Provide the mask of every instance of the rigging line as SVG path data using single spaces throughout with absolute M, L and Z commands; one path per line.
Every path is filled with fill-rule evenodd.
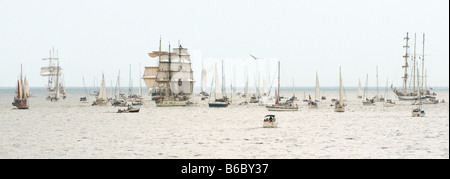
M 276 77 L 277 79 L 277 76 L 278 68 L 277 68 L 273 77 L 273 79 L 269 90 L 268 97 L 270 97 L 271 91 L 273 87 L 273 84 L 275 80 Z M 280 95 L 279 93 L 278 95 Z

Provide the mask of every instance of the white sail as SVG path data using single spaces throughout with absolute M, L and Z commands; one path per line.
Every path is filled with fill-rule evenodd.
M 119 70 L 119 74 L 117 78 L 115 94 L 115 99 L 119 99 L 120 97 L 120 72 Z
M 215 98 L 218 99 L 216 98 L 221 98 L 222 96 L 222 89 L 219 76 L 217 69 L 217 64 L 215 64 Z
M 316 83 L 315 96 L 315 100 L 319 100 L 320 96 L 320 90 L 319 83 L 318 74 L 316 70 Z
M 367 90 L 368 86 L 368 74 L 366 74 L 366 82 L 364 90 L 364 99 L 365 99 L 369 96 L 367 95 L 368 91 L 367 93 L 368 89 Z
M 21 100 L 23 99 L 23 86 L 22 79 L 21 77 L 19 81 L 18 79 L 18 99 Z
M 249 95 L 248 91 L 249 87 L 248 82 L 249 84 L 249 78 L 247 74 L 246 86 L 245 87 L 246 102 L 250 101 L 249 100 Z
M 339 104 L 341 105 L 345 104 L 344 103 L 343 95 L 344 97 L 343 90 L 343 85 L 341 71 L 341 67 L 339 71 L 340 73 L 340 80 L 339 95 Z
M 56 90 L 57 88 L 56 93 L 56 99 L 59 99 L 60 97 L 60 82 L 59 84 L 58 82 L 57 86 Z
M 362 96 L 362 92 L 363 93 L 360 80 L 359 79 L 358 88 L 358 96 Z
M 145 67 L 145 69 L 143 77 L 142 77 L 148 89 L 149 90 L 157 86 L 156 79 L 156 75 L 157 77 L 159 67 L 155 66 L 157 67 Z
M 202 92 L 206 92 L 206 84 L 207 76 L 205 67 L 202 65 L 202 73 L 201 90 Z
M 263 94 L 266 94 L 266 96 L 268 92 L 267 87 L 266 81 L 264 77 L 263 78 Z
M 105 81 L 104 74 L 102 74 L 102 81 L 100 91 L 98 97 L 98 99 L 102 99 L 106 100 L 107 99 L 106 92 L 106 86 Z
M 26 97 L 30 95 L 30 90 L 28 82 L 26 77 L 25 75 L 24 82 L 24 93 L 25 95 L 24 96 Z

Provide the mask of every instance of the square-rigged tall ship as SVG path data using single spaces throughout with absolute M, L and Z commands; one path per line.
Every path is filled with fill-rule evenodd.
M 404 70 L 404 75 L 402 76 L 403 80 L 403 89 L 396 89 L 391 83 L 391 88 L 399 100 L 418 100 L 420 95 L 420 99 L 430 98 L 435 99 L 437 95 L 435 92 L 431 93 L 427 88 L 426 90 L 420 89 L 420 85 L 415 83 L 420 79 L 416 72 L 418 66 L 416 58 L 418 55 L 416 52 L 416 35 L 414 35 L 414 49 L 412 57 L 408 51 L 409 47 L 408 43 L 409 41 L 409 34 L 408 32 L 404 38 L 406 44 L 402 47 L 405 48 L 405 54 L 403 57 L 406 63 L 402 67 Z M 424 79 L 424 72 L 425 50 L 424 45 L 425 47 L 425 34 L 423 34 L 422 56 L 417 57 L 422 60 L 422 79 Z M 413 57 L 410 59 L 410 63 L 408 63 L 408 58 Z M 410 74 L 412 74 L 412 78 L 408 73 L 408 69 Z M 422 83 L 422 89 L 423 87 L 423 81 Z M 410 88 L 412 84 L 412 89 Z M 412 63 L 412 66 L 409 64 Z
M 42 58 L 43 62 L 48 60 L 49 62 L 48 66 L 41 67 L 40 75 L 44 77 L 48 77 L 48 84 L 46 85 L 46 89 L 48 93 L 48 95 L 46 99 L 57 102 L 61 96 L 64 100 L 66 97 L 66 89 L 65 89 L 63 80 L 61 79 L 62 73 L 62 69 L 59 65 L 59 58 L 57 52 L 55 56 L 55 54 L 54 47 L 49 53 L 49 57 L 47 58 Z
M 190 104 L 189 98 L 193 93 L 193 87 L 195 82 L 193 78 L 193 72 L 191 66 L 190 56 L 187 48 L 183 48 L 180 43 L 178 48 L 173 48 L 172 52 L 169 44 L 169 51 L 161 51 L 161 38 L 160 40 L 159 51 L 154 51 L 148 54 L 152 58 L 159 57 L 158 64 L 157 66 L 147 66 L 145 69 L 143 78 L 155 101 L 157 107 L 185 106 Z

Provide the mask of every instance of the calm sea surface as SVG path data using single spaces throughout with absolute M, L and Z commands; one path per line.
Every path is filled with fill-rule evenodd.
M 339 92 L 334 89 L 323 90 L 328 100 L 319 102 L 319 109 L 310 109 L 301 100 L 296 102 L 301 108 L 296 112 L 268 112 L 264 106 L 252 105 L 237 105 L 242 99 L 234 96 L 232 105 L 224 109 L 209 108 L 206 101 L 201 101 L 197 95 L 193 99 L 196 105 L 185 107 L 159 108 L 151 101 L 149 96 L 145 96 L 145 104 L 137 114 L 120 114 L 115 112 L 119 109 L 111 106 L 90 106 L 94 98 L 90 97 L 90 103 L 80 103 L 79 98 L 85 94 L 82 88 L 67 88 L 68 98 L 59 102 L 50 102 L 45 100 L 45 91 L 41 89 L 30 89 L 35 97 L 30 98 L 30 110 L 13 109 L 12 103 L 15 88 L 0 88 L 0 158 L 170 158 L 331 158 L 449 158 L 449 89 L 437 89 L 438 99 L 444 99 L 446 103 L 422 106 L 426 112 L 426 118 L 411 118 L 411 112 L 414 107 L 410 102 L 400 101 L 394 108 L 384 108 L 381 102 L 372 107 L 363 107 L 360 100 L 356 99 L 357 90 L 346 90 L 347 104 L 346 113 L 335 113 L 330 105 L 332 98 L 337 98 Z M 268 114 L 275 114 L 279 124 L 278 128 L 270 129 L 262 128 L 263 117 Z M 304 95 L 314 94 L 314 89 L 297 89 L 296 96 L 302 99 Z M 292 96 L 292 90 L 281 91 L 284 96 Z M 371 89 L 370 96 L 375 95 L 376 91 Z M 387 97 L 393 98 L 393 94 L 389 92 Z M 379 92 L 384 94 L 384 89 Z

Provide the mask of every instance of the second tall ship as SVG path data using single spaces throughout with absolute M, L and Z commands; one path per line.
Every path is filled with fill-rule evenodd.
M 143 78 L 146 84 L 147 88 L 152 90 L 153 97 L 158 108 L 159 107 L 186 106 L 190 104 L 189 100 L 193 92 L 193 87 L 195 82 L 193 78 L 193 72 L 191 66 L 190 56 L 187 48 L 183 48 L 180 43 L 177 48 L 171 49 L 169 44 L 169 51 L 161 51 L 161 40 L 160 38 L 159 50 L 148 53 L 151 58 L 158 58 L 158 65 L 145 67 L 145 70 Z
M 415 71 L 418 70 L 417 65 L 418 67 L 416 56 L 419 56 L 416 52 L 416 35 L 414 35 L 414 51 L 411 60 L 409 61 L 413 63 L 411 67 L 407 60 L 411 57 L 409 53 L 409 34 L 407 33 L 404 39 L 406 43 L 403 47 L 405 50 L 405 54 L 403 57 L 406 63 L 402 67 L 404 70 L 404 75 L 402 76 L 403 80 L 403 85 L 402 89 L 397 89 L 391 85 L 392 90 L 398 98 L 400 100 L 418 100 L 419 95 L 421 99 L 428 98 L 436 98 L 437 94 L 433 93 L 426 89 L 425 90 L 421 89 L 419 83 L 416 87 L 416 80 L 417 82 L 419 77 Z M 424 49 L 425 43 L 425 34 L 423 34 L 423 43 L 422 56 L 417 58 L 421 58 L 422 62 L 422 76 L 424 73 L 424 63 L 425 53 Z M 421 83 L 422 87 L 423 87 L 423 82 Z M 412 78 L 410 75 L 408 74 L 412 74 Z M 412 72 L 407 72 L 410 70 Z M 424 76 L 421 77 L 424 79 Z M 412 84 L 412 89 L 411 87 Z

